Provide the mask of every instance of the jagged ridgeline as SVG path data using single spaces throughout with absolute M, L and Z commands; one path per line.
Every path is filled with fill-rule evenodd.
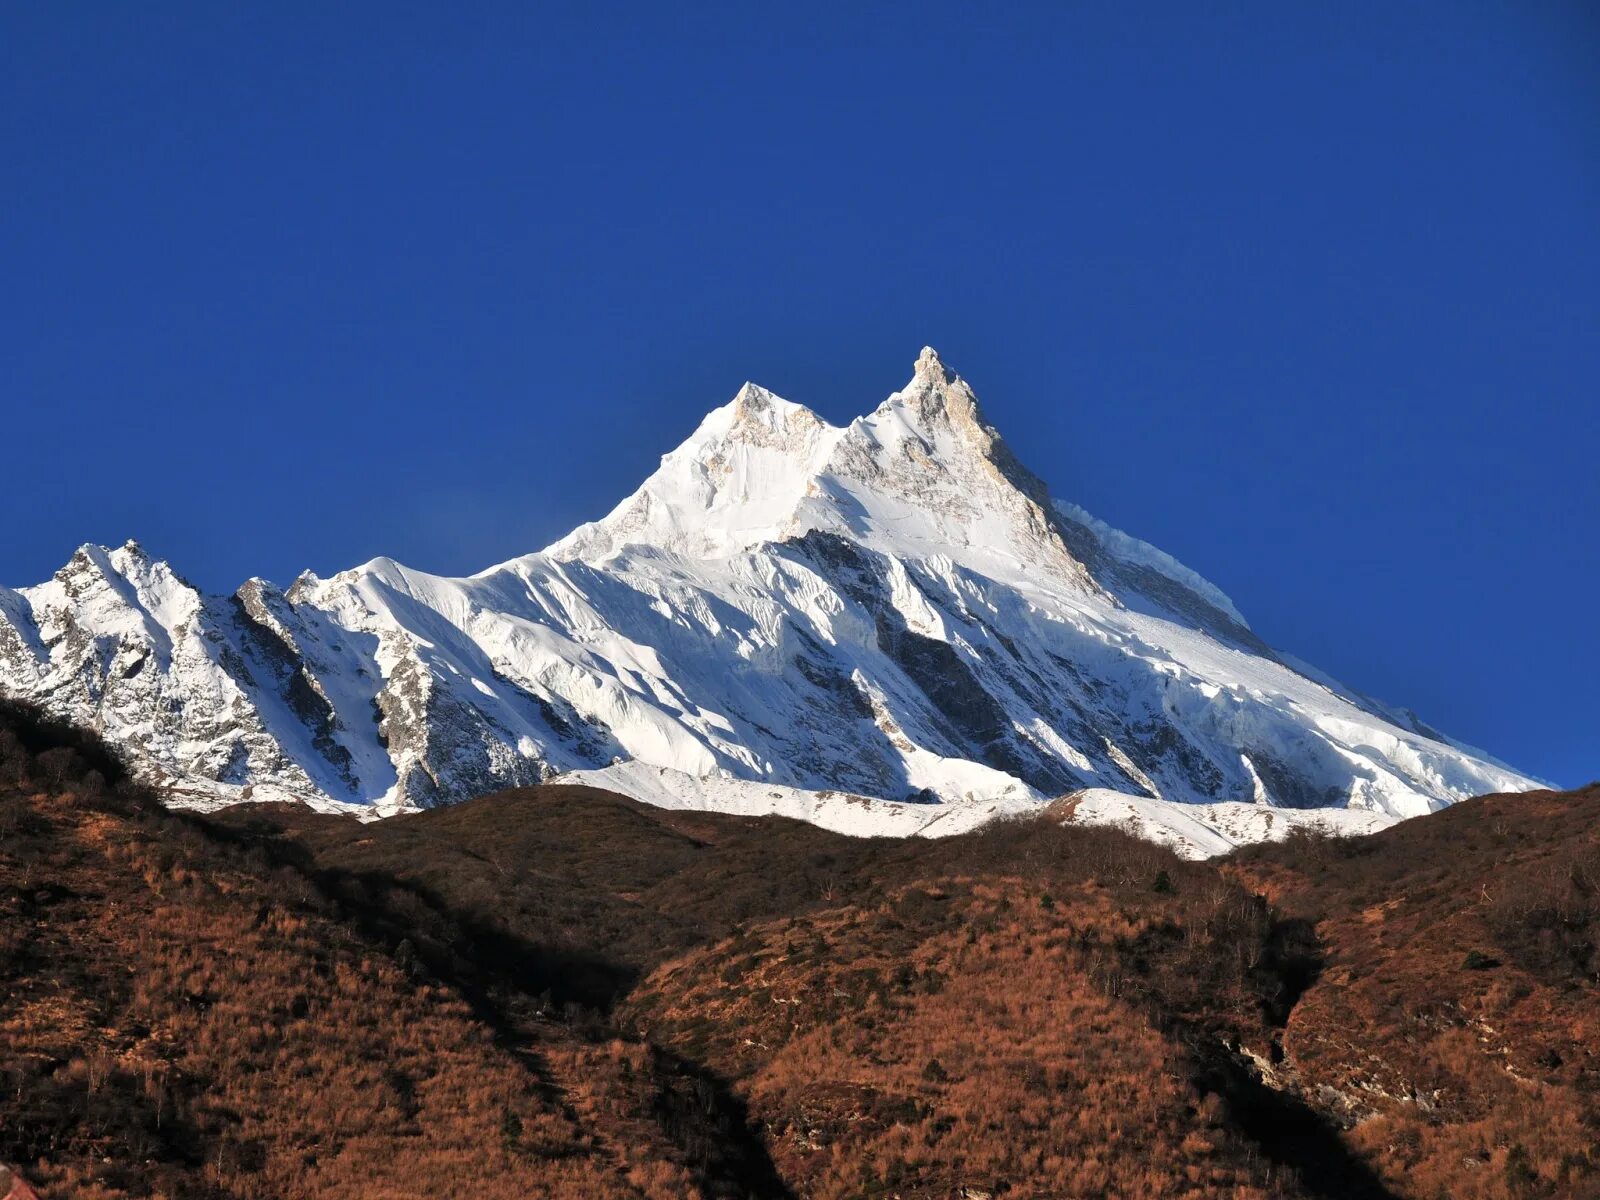
M 550 547 L 464 579 L 433 576 L 382 558 L 324 580 L 306 573 L 285 590 L 255 578 L 231 596 L 206 596 L 136 546 L 83 548 L 46 584 L 0 592 L 0 689 L 96 728 L 181 801 L 203 805 L 277 797 L 392 814 L 560 776 L 665 805 L 796 816 L 851 833 L 944 834 L 1055 802 L 1076 821 L 1125 821 L 1190 853 L 1209 853 L 1309 822 L 1346 830 L 1373 828 L 1477 794 L 1528 789 L 1534 782 L 1397 711 L 1364 698 L 1265 645 L 1221 591 L 1172 558 L 1053 496 L 987 423 L 968 384 L 925 349 L 907 386 L 843 429 L 750 383 L 702 424 L 629 499 Z

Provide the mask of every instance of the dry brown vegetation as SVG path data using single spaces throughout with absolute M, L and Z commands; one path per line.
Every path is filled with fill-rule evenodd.
M 1327 957 L 1320 978 L 1290 1014 L 1275 1083 L 1311 1094 L 1347 1130 L 1346 1138 L 1397 1195 L 1440 1200 L 1600 1196 L 1600 785 L 1577 792 L 1479 798 L 1373 837 L 1343 841 L 1308 839 L 1242 852 L 1230 868 L 1249 885 L 1269 891 L 1288 910 L 1316 916 Z
M 353 885 L 344 889 L 206 822 L 167 813 L 125 780 L 93 741 L 8 715 L 0 739 L 0 973 L 6 992 L 0 1003 L 0 1154 L 47 1197 L 485 1197 L 740 1194 L 724 1176 L 760 1177 L 725 1149 L 719 1105 L 646 1047 L 588 1035 L 564 1023 L 507 1013 L 468 976 L 436 973 L 402 940 L 389 944 Z
M 662 812 L 583 788 L 539 788 L 367 826 L 286 806 L 245 807 L 205 819 L 164 812 L 93 739 L 8 708 L 0 716 L 0 1150 L 47 1197 L 573 1196 L 948 1197 L 1573 1197 L 1598 1194 L 1596 871 L 1600 792 L 1479 801 L 1360 842 L 1297 841 L 1194 865 L 1118 833 L 1027 821 L 942 841 L 857 841 L 784 820 Z
M 1131 977 L 1118 944 L 1138 945 L 1151 929 L 1099 887 L 1069 888 L 1054 896 L 1020 880 L 953 879 L 894 892 L 873 908 L 846 908 L 764 923 L 705 951 L 674 961 L 650 978 L 629 1002 L 627 1013 L 653 1036 L 703 1058 L 744 1086 L 783 1173 L 806 1196 L 946 1197 L 970 1190 L 1028 1196 L 1261 1196 L 1298 1193 L 1293 1172 L 1280 1172 L 1232 1127 L 1227 1102 L 1194 1086 L 1195 1064 L 1185 1047 L 1154 1029 L 1139 1005 L 1124 1002 L 1153 981 Z M 1240 995 L 1246 1027 L 1256 1028 L 1248 999 Z

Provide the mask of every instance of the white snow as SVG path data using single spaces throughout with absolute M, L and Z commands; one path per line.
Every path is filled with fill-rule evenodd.
M 1037 812 L 1038 803 L 1015 796 L 990 798 L 957 806 L 897 802 L 831 790 L 808 790 L 737 778 L 719 772 L 698 776 L 632 761 L 601 769 L 576 771 L 557 776 L 552 782 L 592 786 L 619 793 L 662 808 L 708 811 L 744 816 L 774 815 L 804 821 L 849 836 L 947 836 L 975 829 L 992 818 Z
M 1104 549 L 1116 558 L 1149 567 L 1185 587 L 1248 629 L 1248 623 L 1229 597 L 1218 587 L 1167 553 L 1103 522 L 1078 505 L 1057 499 L 1055 506 L 1060 513 L 1090 529 Z
M 1069 798 L 1065 806 L 1070 809 L 1066 822 L 1094 826 L 1110 826 L 1165 845 L 1186 858 L 1199 859 L 1224 854 L 1242 844 L 1282 840 L 1297 828 L 1329 835 L 1369 834 L 1392 825 L 1400 818 L 1361 810 L 1334 808 L 1299 810 L 1236 802 L 1201 804 L 1174 803 L 1100 789 L 1088 789 Z
M 851 834 L 940 835 L 1076 794 L 1075 820 L 1130 825 L 1187 853 L 1214 853 L 1309 822 L 1344 831 L 1372 828 L 1483 792 L 1523 790 L 1537 783 L 1260 645 L 1227 595 L 1173 558 L 1048 495 L 985 422 L 970 388 L 926 349 L 908 386 L 842 429 L 752 384 L 710 414 L 629 499 L 548 548 L 461 579 L 431 576 L 382 557 L 325 580 L 304 574 L 286 593 L 253 579 L 234 598 L 204 597 L 133 544 L 114 551 L 87 545 L 48 583 L 0 593 L 0 687 L 97 726 L 194 805 L 294 795 L 327 810 L 386 814 L 555 777 L 613 788 L 654 804 L 793 816 Z M 1086 528 L 1117 575 L 1104 580 L 1072 551 Z

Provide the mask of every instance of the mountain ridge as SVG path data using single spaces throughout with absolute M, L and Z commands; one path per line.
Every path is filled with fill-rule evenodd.
M 1054 496 L 986 420 L 970 385 L 926 347 L 907 386 L 842 428 L 752 383 L 706 417 L 629 498 L 547 548 L 454 580 L 378 558 L 324 580 L 305 572 L 287 589 L 253 578 L 228 597 L 204 595 L 132 541 L 116 550 L 85 546 L 45 585 L 0 591 L 0 689 L 97 727 L 188 804 L 283 798 L 378 815 L 561 777 L 669 805 L 797 815 L 845 832 L 949 833 L 1085 791 L 1079 819 L 1136 824 L 1192 854 L 1304 825 L 1366 830 L 1482 792 L 1523 790 L 1536 782 L 1449 741 L 1401 711 L 1376 704 L 1265 645 L 1223 593 L 1181 563 Z

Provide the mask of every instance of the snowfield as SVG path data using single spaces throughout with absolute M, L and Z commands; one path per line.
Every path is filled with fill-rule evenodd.
M 381 816 L 553 778 L 604 786 L 654 804 L 795 817 L 850 834 L 941 835 L 1062 801 L 1065 819 L 1123 825 L 1199 857 L 1308 824 L 1333 832 L 1366 831 L 1482 793 L 1537 788 L 1536 782 L 1268 648 L 1223 593 L 1177 560 L 1050 495 L 984 420 L 969 386 L 925 349 L 909 385 L 843 429 L 750 383 L 701 425 L 630 498 L 550 547 L 464 579 L 426 575 L 382 557 L 326 580 L 305 574 L 285 590 L 255 578 L 230 596 L 205 596 L 137 546 L 85 546 L 46 584 L 0 592 L 0 689 L 97 728 L 183 803 L 204 806 L 293 796 L 321 809 Z

